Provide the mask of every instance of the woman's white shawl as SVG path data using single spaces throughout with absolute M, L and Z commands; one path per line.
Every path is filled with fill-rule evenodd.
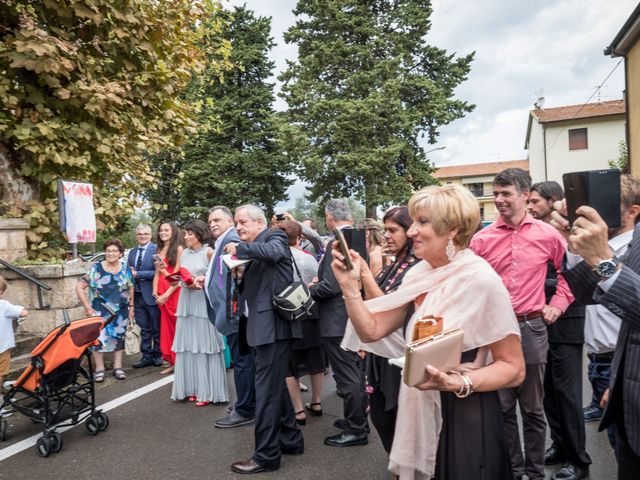
M 488 346 L 512 334 L 520 335 L 518 323 L 513 311 L 509 295 L 500 278 L 488 263 L 469 250 L 462 250 L 448 265 L 434 269 L 426 262 L 420 262 L 410 270 L 397 291 L 365 302 L 369 311 L 374 314 L 391 310 L 409 304 L 423 293 L 427 294 L 421 306 L 417 306 L 406 330 L 408 339 L 403 338 L 401 328 L 377 342 L 365 343 L 360 340 L 349 319 L 341 347 L 352 351 L 363 350 L 388 358 L 402 357 L 415 321 L 426 314 L 442 316 L 445 330 L 460 328 L 464 331 L 463 351 L 480 348 L 475 363 L 461 365 L 461 371 L 479 368 L 492 361 Z M 442 423 L 440 404 L 440 393 L 436 391 L 421 391 L 402 383 L 399 394 L 397 419 L 390 459 L 389 469 L 405 480 L 413 478 L 431 478 L 435 468 L 438 440 Z

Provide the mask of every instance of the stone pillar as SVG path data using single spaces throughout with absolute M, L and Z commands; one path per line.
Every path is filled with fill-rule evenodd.
M 19 258 L 23 258 L 27 256 L 27 249 L 26 232 L 29 227 L 26 221 L 19 218 L 7 218 L 5 219 L 0 219 L 0 259 L 10 262 L 12 262 Z

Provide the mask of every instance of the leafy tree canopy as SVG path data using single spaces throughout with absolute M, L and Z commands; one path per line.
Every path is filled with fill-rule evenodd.
M 324 201 L 328 198 L 353 195 L 366 204 L 368 214 L 372 216 L 377 205 L 406 201 L 413 190 L 436 181 L 429 175 L 433 171 L 417 139 L 425 134 L 431 144 L 436 142 L 439 127 L 463 116 L 475 107 L 453 97 L 455 88 L 468 77 L 473 53 L 459 58 L 427 43 L 426 36 L 430 28 L 431 2 L 427 0 L 299 0 L 294 12 L 300 18 L 285 34 L 285 41 L 298 45 L 298 57 L 279 78 L 283 81 L 282 95 L 289 107 L 286 116 L 289 122 L 283 132 L 286 153 L 300 165 L 299 175 L 311 185 L 310 197 Z
M 22 189 L 3 188 L 3 201 L 25 209 L 34 229 L 29 232 L 32 250 L 51 255 L 56 251 L 47 248 L 57 229 L 56 179 L 63 178 L 92 182 L 96 186 L 98 219 L 108 226 L 132 210 L 136 192 L 154 182 L 154 173 L 150 170 L 144 154 L 184 143 L 185 137 L 197 133 L 192 117 L 198 108 L 181 98 L 193 74 L 203 70 L 207 58 L 199 45 L 202 35 L 209 35 L 208 47 L 215 53 L 216 62 L 206 64 L 210 74 L 219 75 L 226 62 L 229 44 L 218 38 L 220 4 L 215 1 L 172 0 L 168 1 L 126 0 L 107 2 L 96 0 L 63 1 L 53 0 L 5 0 L 0 6 L 0 155 L 6 159 L 11 175 L 24 184 Z

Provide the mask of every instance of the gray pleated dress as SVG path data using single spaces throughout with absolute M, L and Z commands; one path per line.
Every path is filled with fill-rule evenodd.
M 203 291 L 182 288 L 176 311 L 177 320 L 176 329 L 172 350 L 176 353 L 175 375 L 171 397 L 174 400 L 181 400 L 190 396 L 196 396 L 198 401 L 225 402 L 229 401 L 224 354 L 224 339 L 208 319 L 206 299 Z M 181 261 L 181 267 L 185 268 L 195 277 L 206 273 L 208 264 L 206 246 L 196 251 L 185 249 Z

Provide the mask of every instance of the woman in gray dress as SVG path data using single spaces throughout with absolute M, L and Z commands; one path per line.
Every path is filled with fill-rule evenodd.
M 176 401 L 186 399 L 196 402 L 196 406 L 205 406 L 211 403 L 225 402 L 229 401 L 224 356 L 224 342 L 222 336 L 209 321 L 204 291 L 192 284 L 182 288 L 176 311 L 177 320 L 175 336 L 172 349 L 176 353 L 175 376 L 171 398 Z M 180 260 L 181 272 L 187 271 L 192 278 L 205 274 L 213 252 L 206 243 L 209 237 L 209 230 L 206 224 L 199 220 L 186 223 L 184 236 L 186 247 Z

